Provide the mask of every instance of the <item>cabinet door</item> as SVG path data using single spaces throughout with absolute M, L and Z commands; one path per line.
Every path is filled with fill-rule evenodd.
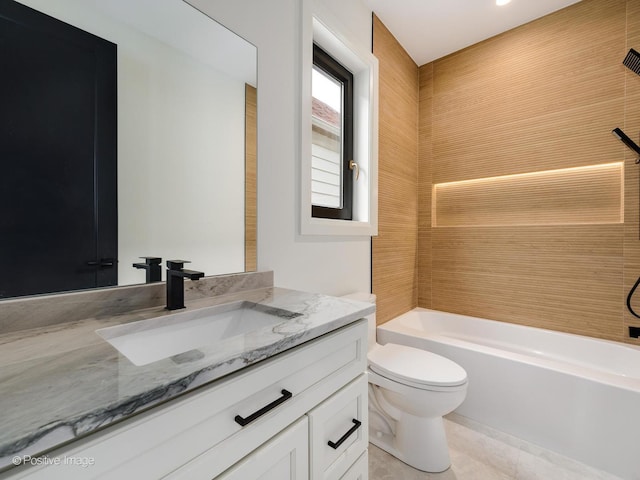
M 366 450 L 360 457 L 343 476 L 342 476 L 340 480 L 368 480 L 368 450 Z
M 338 480 L 362 454 L 368 448 L 368 402 L 367 377 L 363 374 L 308 413 L 310 425 L 311 480 Z
M 304 417 L 289 427 L 216 478 L 222 480 L 305 480 L 309 478 L 308 448 L 308 417 Z

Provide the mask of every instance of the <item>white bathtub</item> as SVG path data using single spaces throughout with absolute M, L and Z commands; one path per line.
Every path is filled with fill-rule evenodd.
M 461 415 L 626 479 L 640 479 L 640 348 L 620 343 L 436 311 L 418 308 L 379 326 L 377 330 L 378 342 L 382 344 L 390 342 L 412 346 L 440 354 L 460 364 L 468 372 L 469 382 L 467 399 L 455 412 Z

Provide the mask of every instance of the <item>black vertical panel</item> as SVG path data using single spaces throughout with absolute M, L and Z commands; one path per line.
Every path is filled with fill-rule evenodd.
M 98 267 L 96 282 L 98 287 L 117 285 L 118 229 L 117 206 L 117 66 L 117 52 L 115 46 L 108 42 L 100 42 L 96 48 L 96 113 L 95 117 L 96 189 L 95 195 L 96 203 L 97 229 L 96 233 L 97 251 L 98 260 L 106 262 L 104 266 Z
M 99 266 L 101 258 L 117 258 L 117 231 L 106 236 L 115 247 L 104 247 L 99 232 L 117 226 L 115 170 L 116 163 L 115 70 L 115 45 L 14 2 L 1 1 L 0 6 L 0 167 L 0 265 L 9 275 L 0 275 L 0 298 L 5 297 L 81 289 L 117 283 L 117 269 Z M 106 210 L 108 222 L 102 227 L 101 209 Z M 100 278 L 108 271 L 111 279 Z

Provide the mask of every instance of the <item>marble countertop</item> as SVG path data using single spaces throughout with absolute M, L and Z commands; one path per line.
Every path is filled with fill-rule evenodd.
M 191 301 L 187 305 L 187 310 L 240 301 L 248 301 L 283 311 L 283 321 L 257 335 L 241 335 L 210 346 L 204 342 L 198 349 L 198 356 L 177 362 L 175 356 L 137 367 L 95 332 L 99 329 L 171 314 L 159 306 L 104 319 L 93 318 L 2 334 L 0 340 L 0 471 L 11 467 L 14 456 L 37 455 L 69 441 L 76 439 L 210 382 L 348 324 L 373 312 L 375 307 L 369 304 L 338 298 L 277 288 L 263 288 L 255 290 Z M 290 318 L 286 311 L 300 314 Z

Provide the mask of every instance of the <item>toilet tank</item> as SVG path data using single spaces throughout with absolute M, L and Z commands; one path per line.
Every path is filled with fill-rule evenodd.
M 376 343 L 376 316 L 375 312 L 365 317 L 368 321 L 368 339 L 369 351 Z M 350 294 L 344 295 L 340 298 L 345 298 L 358 301 L 369 303 L 376 304 L 376 295 L 372 293 L 360 292 L 355 292 Z

